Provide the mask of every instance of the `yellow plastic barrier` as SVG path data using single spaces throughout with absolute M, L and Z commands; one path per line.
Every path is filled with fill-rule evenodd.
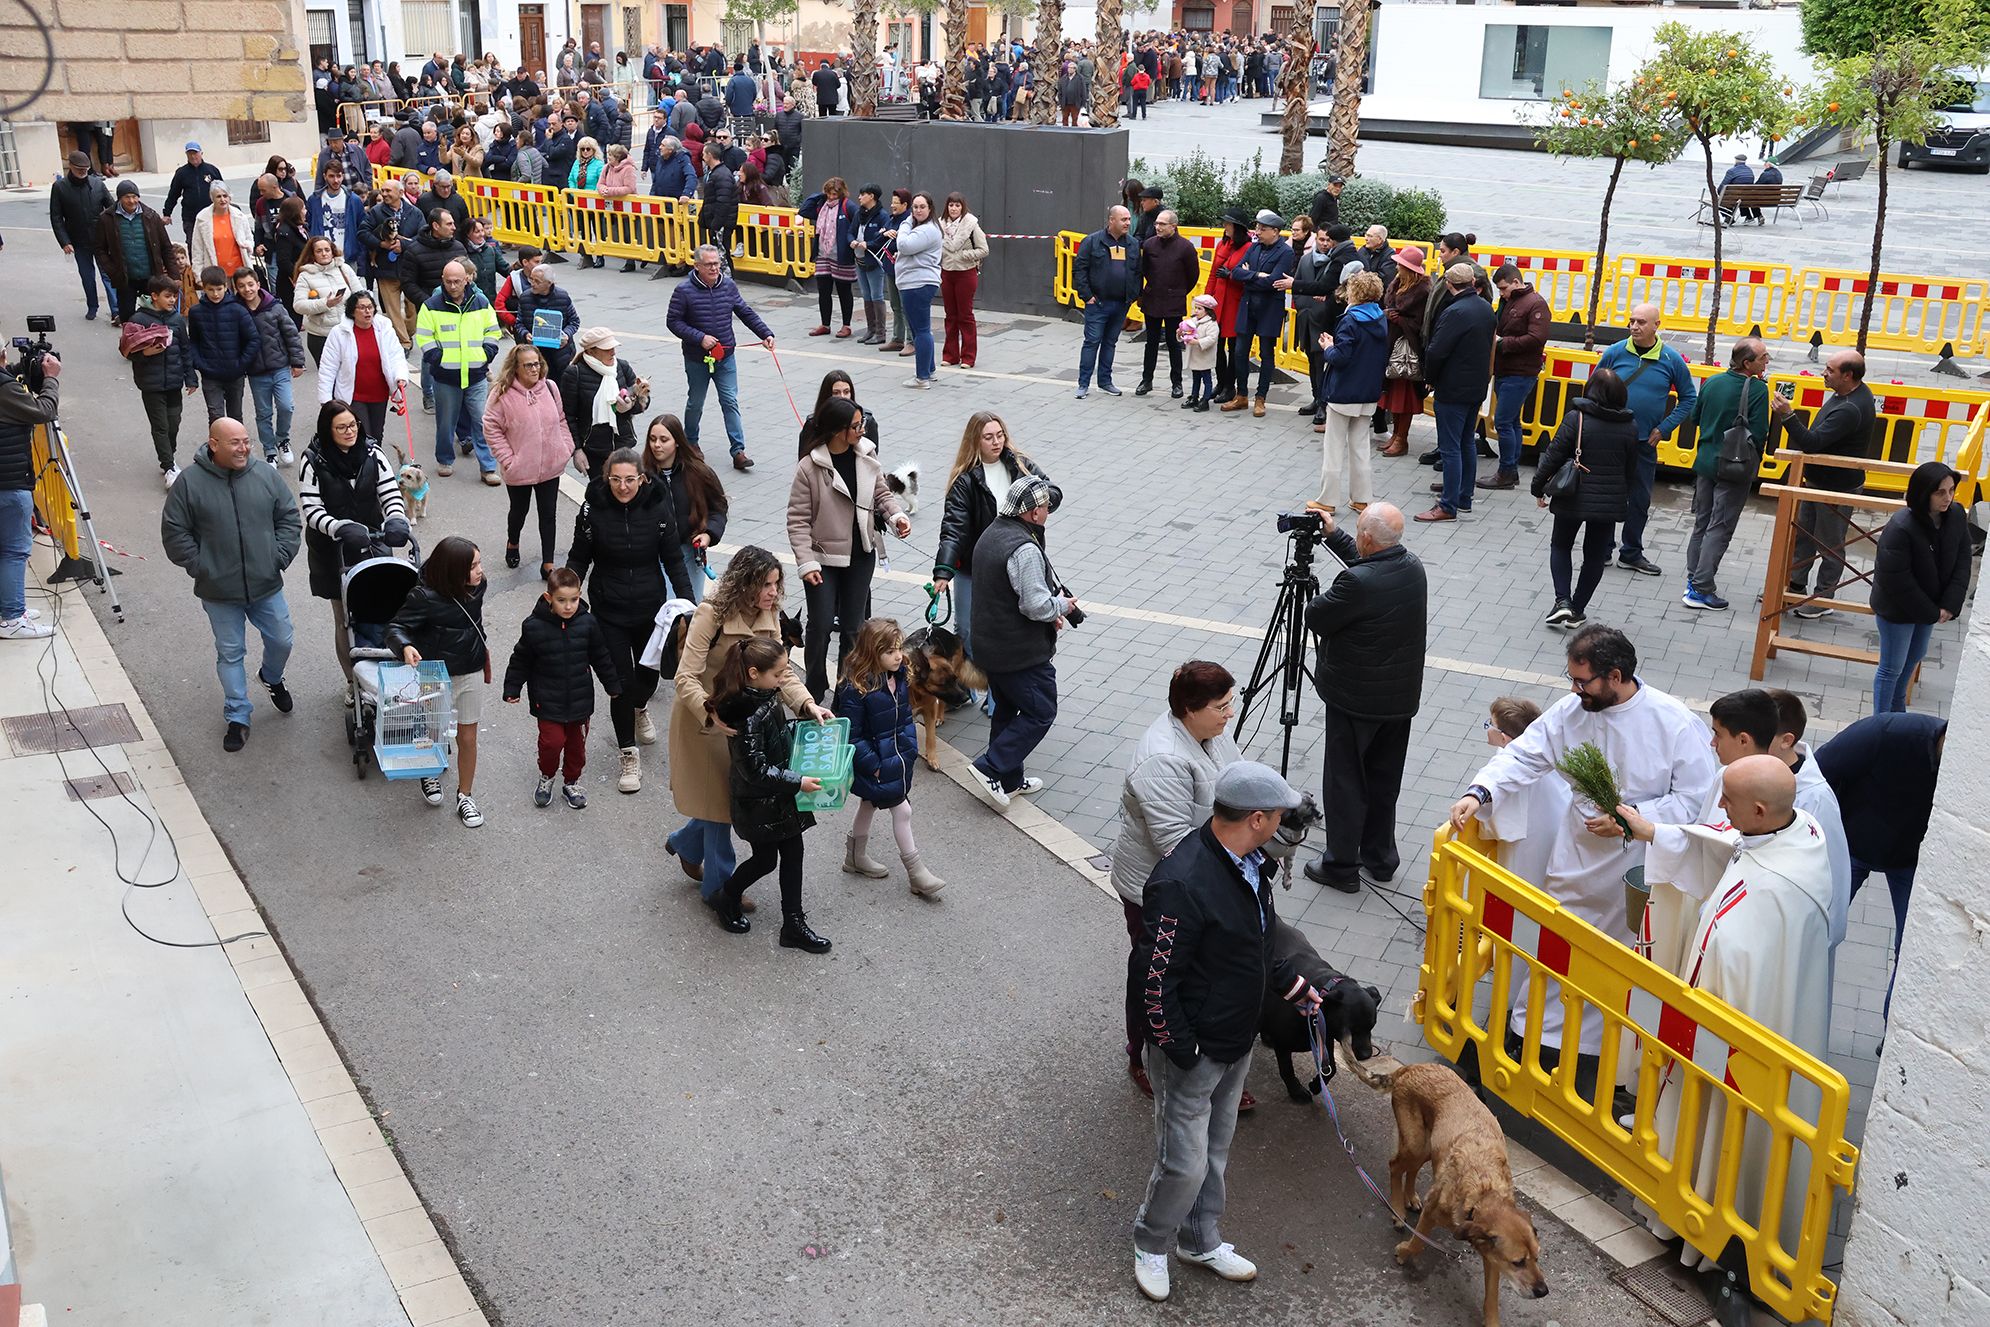
M 1430 1046 L 1453 1061 L 1473 1045 L 1484 1084 L 1523 1115 L 1545 1126 L 1652 1209 L 1694 1248 L 1713 1258 L 1735 1243 L 1745 1254 L 1752 1292 L 1788 1320 L 1831 1319 L 1837 1289 L 1822 1271 L 1835 1196 L 1851 1189 L 1859 1153 L 1844 1137 L 1851 1093 L 1843 1076 L 1820 1060 L 1596 930 L 1473 845 L 1452 837 L 1447 827 L 1435 835 L 1424 899 L 1429 921 L 1414 1013 Z M 1771 1138 L 1763 1211 L 1780 1212 L 1794 1152 L 1807 1150 L 1811 1161 L 1797 1248 L 1785 1249 L 1774 1221 L 1758 1229 L 1734 1204 L 1743 1130 Z M 1577 1092 L 1573 1055 L 1551 1072 L 1539 1064 L 1542 1018 L 1550 982 L 1558 986 L 1568 1028 L 1593 1010 L 1604 1023 L 1596 1102 Z M 1694 1166 L 1670 1158 L 1699 1158 L 1698 1123 L 1722 1130 L 1719 1170 L 1707 1192 L 1695 1186 Z M 1611 1103 L 1624 1051 L 1633 1044 L 1637 1106 L 1631 1130 L 1618 1125 Z M 1519 963 L 1530 977 L 1519 1059 L 1507 1054 L 1512 984 Z M 1678 1139 L 1660 1139 L 1653 1119 L 1661 1085 L 1669 1078 L 1680 1100 Z M 1489 1019 L 1482 1025 L 1474 1009 L 1478 984 L 1491 976 Z
M 791 208 L 755 207 L 741 206 L 734 232 L 737 248 L 733 261 L 735 269 L 805 280 L 814 275 L 813 250 L 814 226 Z
M 666 253 L 671 213 L 675 211 L 677 201 L 643 196 L 607 197 L 595 191 L 563 190 L 568 231 L 575 244 L 589 255 L 655 262 Z
M 75 502 L 60 467 L 51 463 L 50 445 L 45 425 L 37 425 L 32 432 L 31 453 L 37 479 L 34 490 L 34 505 L 64 555 L 73 559 L 81 556 Z
M 1660 306 L 1663 326 L 1690 330 L 1705 327 L 1715 288 L 1712 262 L 1632 253 L 1615 259 L 1599 312 L 1599 320 L 1620 321 L 1634 304 L 1649 301 Z M 1722 264 L 1720 315 L 1715 329 L 1733 335 L 1745 335 L 1758 326 L 1765 337 L 1785 336 L 1792 309 L 1793 271 L 1787 264 L 1729 263 Z
M 1868 380 L 1875 397 L 1880 443 L 1874 459 L 1910 463 L 1944 458 L 1960 468 L 1964 436 L 1990 405 L 1990 392 L 1958 388 L 1912 386 Z M 1581 390 L 1600 354 L 1551 344 L 1537 390 L 1522 411 L 1523 444 L 1538 446 L 1547 441 L 1570 403 Z M 1770 384 L 1790 383 L 1793 405 L 1808 416 L 1824 404 L 1827 390 L 1817 376 L 1772 372 Z M 1658 445 L 1660 464 L 1686 470 L 1693 464 L 1693 436 L 1689 422 Z M 1905 483 L 1897 474 L 1869 474 L 1867 488 L 1877 492 L 1903 492 Z M 1779 479 L 1787 465 L 1774 457 L 1775 445 L 1769 446 L 1758 474 L 1765 480 Z M 1697 382 L 1724 371 L 1721 367 L 1688 363 Z
M 1974 504 L 1979 498 L 1984 479 L 1984 464 L 1986 448 L 1986 434 L 1990 434 L 1990 407 L 1977 410 L 1952 463 L 1963 476 L 1957 487 L 1955 498 L 1966 509 Z
M 1524 279 L 1549 303 L 1553 318 L 1562 321 L 1580 320 L 1586 316 L 1594 263 L 1593 255 L 1574 251 L 1514 248 L 1479 248 L 1470 251 L 1473 259 L 1485 268 L 1489 276 L 1502 265 L 1511 264 L 1521 271 Z M 1442 276 L 1434 245 L 1426 248 L 1428 269 L 1434 277 Z
M 1884 274 L 1873 291 L 1873 312 L 1867 343 L 1869 349 L 1937 352 L 1949 342 L 1958 356 L 1981 354 L 1990 344 L 1990 280 Z M 1797 273 L 1798 282 L 1788 336 L 1808 340 L 1815 331 L 1831 345 L 1856 345 L 1858 325 L 1869 283 L 1865 272 L 1806 268 Z
M 530 244 L 545 250 L 569 250 L 575 247 L 567 224 L 567 209 L 562 191 L 541 185 L 474 177 L 457 182 L 472 215 L 492 221 L 494 239 L 508 245 Z

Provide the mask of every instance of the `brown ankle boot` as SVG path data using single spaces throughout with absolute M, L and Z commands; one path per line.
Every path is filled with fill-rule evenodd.
M 1384 457 L 1400 457 L 1406 455 L 1408 451 L 1407 433 L 1411 420 L 1406 413 L 1398 412 L 1393 422 L 1393 431 L 1389 442 L 1379 454 Z

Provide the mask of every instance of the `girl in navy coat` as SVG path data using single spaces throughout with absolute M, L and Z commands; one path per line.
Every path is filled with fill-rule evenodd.
M 853 751 L 853 791 L 860 800 L 846 845 L 845 872 L 883 879 L 888 869 L 867 856 L 867 847 L 874 812 L 887 809 L 913 894 L 923 897 L 936 896 L 946 884 L 923 865 L 913 836 L 909 790 L 918 748 L 910 697 L 903 634 L 895 621 L 875 617 L 864 624 L 844 662 L 844 675 L 833 697 L 833 713 L 850 721 L 849 737 Z

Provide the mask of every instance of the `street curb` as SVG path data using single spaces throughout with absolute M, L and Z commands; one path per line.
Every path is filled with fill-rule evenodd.
M 226 946 L 232 967 L 399 1299 L 411 1327 L 490 1327 L 469 1286 L 408 1179 L 396 1152 L 380 1131 L 310 999 L 274 938 L 266 935 Z M 266 928 L 266 923 L 192 794 L 97 618 L 79 594 L 71 597 L 60 627 L 88 684 L 101 703 L 122 703 L 128 711 L 142 740 L 124 746 L 131 773 L 179 848 L 179 861 L 217 937 Z

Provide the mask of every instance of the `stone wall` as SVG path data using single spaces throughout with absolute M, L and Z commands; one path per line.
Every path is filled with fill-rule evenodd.
M 30 107 L 11 113 L 15 120 L 261 120 L 279 123 L 307 121 L 313 111 L 303 52 L 303 10 L 300 0 L 58 0 L 33 6 L 52 23 L 53 66 L 46 91 Z M 47 69 L 45 40 L 18 6 L 0 7 L 0 99 L 12 104 L 40 84 Z
M 1835 1319 L 1848 1327 L 1977 1327 L 1990 1322 L 1990 1246 L 1982 1237 L 1990 1212 L 1990 1132 L 1984 1128 L 1982 1103 L 1990 1096 L 1990 1006 L 1980 984 L 1990 967 L 1990 766 L 1982 754 L 1990 748 L 1990 628 L 1978 608 L 1972 617 L 1957 678 L 1933 819 L 1920 857 L 1883 1055 L 1866 1127 Z M 1868 887 L 1885 887 L 1876 873 Z

